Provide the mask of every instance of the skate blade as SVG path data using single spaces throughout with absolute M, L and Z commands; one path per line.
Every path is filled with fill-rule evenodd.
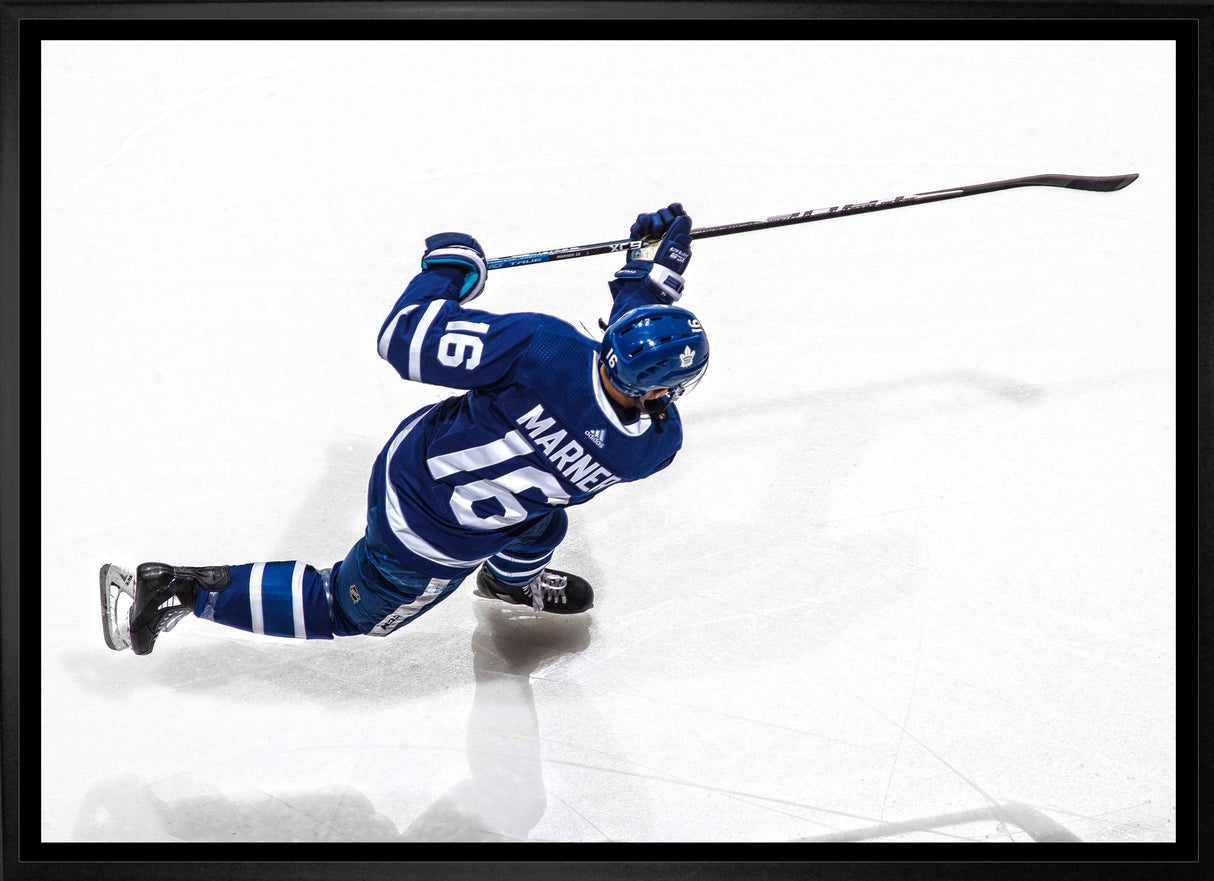
M 130 648 L 129 634 L 122 631 L 117 608 L 118 598 L 123 592 L 134 598 L 133 577 L 129 584 L 123 576 L 121 567 L 107 563 L 102 566 L 99 573 L 103 637 L 107 646 L 112 650 L 121 651 Z
M 478 585 L 473 590 L 473 596 L 496 601 L 503 603 L 520 612 L 526 612 L 536 615 L 543 613 L 560 615 L 575 614 L 585 611 L 592 607 L 592 603 L 583 609 L 572 611 L 560 604 L 550 604 L 546 602 L 544 608 L 536 610 L 529 598 L 526 602 L 508 598 L 488 592 Z
M 473 596 L 496 601 L 520 609 L 525 609 L 528 611 L 534 611 L 530 599 L 526 602 L 520 602 L 516 600 L 490 592 L 483 588 L 478 583 L 473 591 Z

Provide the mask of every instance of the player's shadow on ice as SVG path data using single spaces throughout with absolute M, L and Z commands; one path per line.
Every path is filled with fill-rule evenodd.
M 76 841 L 406 841 L 524 841 L 546 811 L 547 795 L 543 780 L 538 721 L 529 676 L 546 661 L 584 651 L 591 641 L 589 616 L 539 616 L 524 610 L 486 603 L 477 607 L 477 625 L 471 639 L 475 688 L 466 745 L 470 774 L 433 804 L 417 812 L 403 829 L 379 810 L 366 794 L 348 785 L 298 792 L 213 793 L 176 798 L 167 795 L 186 781 L 171 779 L 149 782 L 132 773 L 94 785 L 85 796 L 73 833 Z M 405 781 L 419 758 L 407 743 L 407 726 L 402 718 L 399 774 L 379 764 L 382 777 Z
M 85 689 L 97 695 L 130 698 L 132 692 L 151 687 L 218 696 L 242 703 L 297 703 L 301 697 L 328 706 L 357 705 L 380 706 L 421 700 L 467 684 L 467 632 L 454 627 L 431 631 L 408 625 L 386 637 L 342 637 L 327 641 L 247 636 L 189 616 L 172 633 L 161 635 L 153 654 L 137 659 L 128 652 L 112 656 L 112 663 L 94 664 L 98 654 L 93 649 L 65 658 L 65 666 Z M 442 615 L 444 606 L 459 602 L 473 603 L 479 618 L 483 606 L 519 618 L 507 627 L 521 635 L 518 646 L 505 642 L 496 649 L 521 666 L 578 650 L 579 628 L 589 625 L 591 613 L 579 616 L 527 615 L 498 601 L 472 597 L 473 584 L 466 583 L 426 615 Z M 186 627 L 205 632 L 206 642 L 181 640 Z M 479 624 L 472 645 L 474 658 L 484 637 Z M 126 663 L 140 668 L 119 671 L 113 665 Z
M 343 558 L 356 541 L 363 536 L 366 526 L 368 481 L 376 458 L 382 449 L 382 444 L 368 438 L 348 438 L 327 444 L 318 479 L 311 486 L 285 523 L 267 524 L 267 539 L 273 533 L 279 537 L 264 552 L 271 555 L 260 559 L 302 559 L 319 569 L 331 566 Z
M 152 655 L 134 659 L 129 651 L 117 656 L 102 649 L 105 660 L 97 664 L 101 640 L 63 658 L 64 670 L 92 693 L 119 697 L 149 685 L 197 693 L 215 694 L 244 703 L 296 702 L 302 696 L 328 705 L 353 704 L 381 705 L 384 701 L 423 699 L 466 683 L 467 633 L 459 628 L 435 629 L 406 626 L 386 638 L 344 637 L 324 641 L 255 637 L 187 615 L 172 632 L 161 634 Z M 301 558 L 321 568 L 341 559 L 365 529 L 367 479 L 380 446 L 364 440 L 334 442 L 327 448 L 321 478 L 313 485 L 282 530 L 282 538 L 267 543 L 266 559 Z M 568 629 L 560 617 L 545 615 L 543 627 L 522 622 L 514 626 L 531 630 L 526 651 L 538 651 Z M 503 606 L 496 601 L 472 598 L 476 576 L 470 576 L 454 594 L 425 613 L 431 625 L 458 603 Z M 577 560 L 576 569 L 594 582 L 599 569 L 573 527 L 563 549 Z M 140 668 L 136 671 L 120 669 L 127 664 Z M 217 561 L 189 561 L 198 565 Z
M 1005 403 L 1023 407 L 1039 404 L 1049 392 L 1045 387 L 998 375 L 969 370 L 948 370 L 836 387 L 822 387 L 783 396 L 770 396 L 749 398 L 739 403 L 733 403 L 719 413 L 735 420 L 740 413 L 749 418 L 803 411 L 814 402 L 823 400 L 837 404 L 852 400 L 871 406 L 879 405 L 884 415 L 909 415 L 932 414 L 998 403 Z M 719 414 L 710 409 L 706 415 L 710 418 Z
M 887 380 L 881 380 L 849 387 L 823 390 L 828 394 L 849 394 L 870 395 L 891 392 L 930 392 L 933 388 L 944 393 L 925 398 L 925 404 L 936 410 L 967 406 L 993 398 L 1019 405 L 1037 404 L 1046 394 L 1046 389 L 1038 385 L 1017 381 L 1011 378 L 972 370 L 950 370 Z

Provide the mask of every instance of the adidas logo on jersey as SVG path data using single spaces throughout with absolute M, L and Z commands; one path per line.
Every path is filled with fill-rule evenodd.
M 681 368 L 686 368 L 691 366 L 694 360 L 695 353 L 694 352 L 689 345 L 688 345 L 679 357 L 680 365 Z
M 587 430 L 585 434 L 595 445 L 601 449 L 605 444 L 605 430 L 600 429 L 598 430 Z
M 544 417 L 543 405 L 538 405 L 530 411 L 516 418 L 515 422 L 529 434 L 529 442 L 553 467 L 559 474 L 583 492 L 597 492 L 622 480 L 594 460 L 577 441 L 567 440 L 567 431 L 561 427 L 554 430 L 555 417 Z M 606 432 L 598 429 L 597 434 L 605 441 Z

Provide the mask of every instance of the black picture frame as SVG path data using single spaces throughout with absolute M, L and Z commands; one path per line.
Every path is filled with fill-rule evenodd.
M 1211 193 L 1198 156 L 1212 156 L 1209 59 L 1214 58 L 1212 5 L 1131 3 L 689 2 L 131 2 L 8 2 L 0 12 L 2 97 L 0 104 L 0 194 L 4 200 L 0 260 L 3 396 L 0 549 L 2 665 L 3 862 L 8 878 L 561 878 L 664 879 L 871 877 L 969 878 L 1056 877 L 1201 878 L 1199 783 L 1210 783 L 1200 729 L 1206 701 L 1200 687 L 1209 604 L 1201 607 L 1200 580 L 1187 574 L 1178 584 L 1177 840 L 1174 844 L 912 845 L 550 844 L 537 851 L 509 845 L 197 845 L 46 844 L 39 841 L 37 766 L 40 623 L 27 586 L 23 598 L 21 556 L 33 567 L 39 499 L 36 476 L 38 369 L 38 239 L 39 73 L 37 43 L 42 39 L 169 39 L 188 32 L 190 39 L 259 38 L 368 38 L 442 36 L 457 22 L 465 39 L 527 37 L 634 39 L 763 38 L 778 28 L 781 38 L 953 38 L 973 35 L 997 23 L 1001 39 L 1167 39 L 1177 43 L 1177 141 L 1178 315 L 1195 314 L 1199 338 L 1209 329 L 1210 239 L 1208 231 Z M 1198 409 L 1194 418 L 1187 389 L 1178 396 L 1177 427 L 1198 421 L 1201 499 L 1209 485 L 1208 435 L 1214 406 L 1206 385 L 1212 356 L 1204 338 L 1198 339 Z M 1208 530 L 1204 511 L 1198 517 L 1200 563 L 1207 562 Z M 1178 515 L 1188 515 L 1198 501 L 1178 492 Z M 1193 533 L 1188 516 L 1178 516 L 1181 536 Z M 1177 352 L 1178 367 L 1190 337 L 1184 333 Z M 1192 486 L 1180 471 L 1177 490 Z

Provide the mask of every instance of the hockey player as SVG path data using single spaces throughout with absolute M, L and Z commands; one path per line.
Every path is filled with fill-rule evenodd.
M 469 306 L 484 290 L 488 268 L 477 239 L 457 232 L 427 237 L 420 271 L 393 306 L 378 336 L 378 352 L 405 379 L 468 391 L 417 411 L 402 422 L 374 463 L 369 484 L 366 532 L 343 560 L 322 571 L 299 561 L 196 567 L 141 563 L 133 573 L 111 563 L 100 572 L 104 638 L 111 649 L 151 653 L 157 637 L 188 614 L 255 633 L 321 639 L 360 634 L 386 636 L 441 602 L 478 568 L 475 594 L 551 613 L 580 613 L 592 607 L 593 589 L 583 578 L 548 566 L 567 529 L 566 507 L 584 503 L 614 484 L 643 479 L 670 465 L 683 439 L 675 401 L 704 375 L 710 353 L 704 332 L 694 314 L 678 306 L 691 249 L 691 219 L 678 203 L 637 217 L 629 237 L 658 241 L 630 259 L 609 284 L 614 303 L 601 345 L 555 317 L 538 313 L 492 314 Z

